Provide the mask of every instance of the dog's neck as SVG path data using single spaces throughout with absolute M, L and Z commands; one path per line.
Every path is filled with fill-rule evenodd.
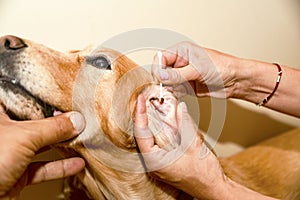
M 106 199 L 163 199 L 176 199 L 180 193 L 180 191 L 164 183 L 155 180 L 150 177 L 145 173 L 133 173 L 122 171 L 116 170 L 109 166 L 90 154 L 89 150 L 84 148 L 76 150 L 80 152 L 80 153 L 86 160 L 88 164 L 87 168 L 85 170 L 85 174 L 80 176 L 79 177 L 91 194 L 95 199 L 101 199 L 101 196 L 105 196 Z M 126 164 L 128 162 L 128 158 L 123 158 L 117 161 L 122 164 Z M 143 167 L 141 162 L 136 162 L 141 164 L 136 164 L 136 168 Z M 108 155 L 105 151 L 102 155 L 106 156 Z M 102 158 L 105 159 L 111 159 L 109 158 Z

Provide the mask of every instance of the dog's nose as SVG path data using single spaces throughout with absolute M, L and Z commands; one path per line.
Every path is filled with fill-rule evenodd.
M 27 47 L 27 46 L 23 40 L 15 36 L 8 35 L 0 38 L 0 53 L 1 53 L 5 51 L 12 50 L 16 50 L 21 49 Z

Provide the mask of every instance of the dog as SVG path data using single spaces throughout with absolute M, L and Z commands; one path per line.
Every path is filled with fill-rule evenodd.
M 77 176 L 87 190 L 92 199 L 185 199 L 192 198 L 183 192 L 165 183 L 152 178 L 147 175 L 142 159 L 139 155 L 133 135 L 132 120 L 138 94 L 146 90 L 154 97 L 159 91 L 159 87 L 153 84 L 151 77 L 147 71 L 140 67 L 124 55 L 107 48 L 88 47 L 81 51 L 76 50 L 66 53 L 62 53 L 31 41 L 13 36 L 2 36 L 0 40 L 0 103 L 12 119 L 25 120 L 39 119 L 52 116 L 55 110 L 66 111 L 76 110 L 82 113 L 86 119 L 86 128 L 83 133 L 76 138 L 53 147 L 66 157 L 75 155 L 83 157 L 87 164 L 84 170 Z M 276 198 L 294 200 L 300 199 L 300 130 L 296 129 L 251 147 L 231 157 L 219 159 L 226 175 L 237 182 L 260 193 Z M 161 145 L 174 143 L 173 139 L 162 136 Z M 164 90 L 164 93 L 170 95 L 169 90 Z

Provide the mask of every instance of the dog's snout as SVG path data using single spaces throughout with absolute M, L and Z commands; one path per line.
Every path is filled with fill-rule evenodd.
M 21 49 L 27 47 L 27 46 L 23 40 L 15 36 L 7 35 L 8 36 L 4 36 L 0 38 L 0 53 L 4 51 L 11 50 L 16 50 Z

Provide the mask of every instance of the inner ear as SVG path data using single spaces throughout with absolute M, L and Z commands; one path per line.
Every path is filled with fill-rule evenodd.
M 164 100 L 163 102 L 159 101 L 160 89 L 159 85 L 150 85 L 141 92 L 144 96 L 146 101 L 146 106 L 148 118 L 148 126 L 152 133 L 155 139 L 155 143 L 162 148 L 169 151 L 177 147 L 180 143 L 180 136 L 178 131 L 179 127 L 179 120 L 181 119 L 178 114 L 179 106 L 179 102 L 173 93 L 164 87 L 162 92 Z

